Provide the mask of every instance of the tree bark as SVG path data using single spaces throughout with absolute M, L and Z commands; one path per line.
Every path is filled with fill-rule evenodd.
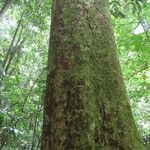
M 116 49 L 109 10 L 107 0 L 54 0 L 53 3 L 52 15 L 51 32 L 48 64 L 49 72 L 47 79 L 47 84 L 44 109 L 43 133 L 41 150 L 142 150 L 143 146 L 140 140 L 131 111 L 126 91 L 121 72 Z

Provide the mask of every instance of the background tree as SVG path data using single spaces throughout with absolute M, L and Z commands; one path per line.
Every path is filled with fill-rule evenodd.
M 8 8 L 11 4 L 13 0 L 5 0 L 3 3 L 2 8 L 0 10 L 0 18 L 2 18 L 2 17 L 7 10 Z
M 69 149 L 130 149 L 135 150 L 144 148 L 139 138 L 132 115 L 124 84 L 121 73 L 117 55 L 111 23 L 111 19 L 108 6 L 109 5 L 107 0 L 81 1 L 76 1 L 70 2 L 70 0 L 63 1 L 59 1 L 53 1 L 52 18 L 50 44 L 48 64 L 49 72 L 48 76 L 44 108 L 44 121 L 43 125 L 42 150 Z
M 0 119 L 1 117 L 0 144 L 1 149 L 37 149 L 41 145 L 39 140 L 41 135 L 42 115 L 43 104 L 42 101 L 42 93 L 45 86 L 45 82 L 46 66 L 47 59 L 48 39 L 47 39 L 49 31 L 49 26 L 50 8 L 51 4 L 49 0 L 44 2 L 40 1 L 36 3 L 33 1 L 17 1 L 17 3 L 12 3 L 12 5 L 4 15 L 1 21 L 0 39 L 1 47 L 0 45 L 1 65 L 0 71 L 1 79 L 1 93 L 0 97 L 1 101 L 1 112 Z

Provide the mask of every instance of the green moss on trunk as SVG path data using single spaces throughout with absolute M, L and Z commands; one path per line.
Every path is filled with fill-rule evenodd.
M 47 83 L 47 89 L 45 98 L 44 117 L 42 144 L 41 150 L 100 150 L 98 149 L 107 150 L 142 150 L 143 148 L 138 135 L 132 115 L 126 92 L 121 73 L 118 59 L 113 34 L 107 0 L 53 0 L 53 14 L 51 28 L 51 35 L 49 55 L 49 72 Z

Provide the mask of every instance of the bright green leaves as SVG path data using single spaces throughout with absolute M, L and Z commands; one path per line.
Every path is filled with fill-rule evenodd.
M 117 0 L 112 0 L 114 1 L 110 1 L 110 5 L 111 13 L 115 18 L 125 18 L 125 14 L 122 10 L 122 5 L 121 7 L 122 3 L 121 5 L 122 2 Z
M 150 78 L 149 73 L 149 64 L 150 52 L 149 31 L 147 30 L 144 31 L 141 25 L 141 23 L 139 23 L 139 18 L 130 11 L 129 10 L 127 14 L 126 12 L 126 18 L 124 19 L 117 19 L 113 20 L 115 21 L 114 25 L 116 38 L 117 45 L 123 72 L 126 83 L 127 88 L 129 95 L 130 100 L 132 107 L 133 114 L 141 134 L 141 137 L 145 140 L 143 141 L 147 141 L 148 139 L 149 132 L 148 131 L 149 127 L 148 122 L 149 118 L 150 118 L 148 110 L 149 91 L 150 81 L 149 83 Z M 147 25 L 150 22 L 149 11 L 150 4 L 148 4 L 144 7 L 142 7 L 142 11 L 140 11 L 140 15 L 142 19 L 143 21 L 144 19 Z
M 49 37 L 49 26 L 51 2 L 51 0 L 41 1 L 26 1 L 21 0 L 19 1 L 15 1 L 5 14 L 0 24 L 0 64 L 1 62 L 0 71 L 0 77 L 2 77 L 0 83 L 1 89 L 0 87 L 1 110 L 0 123 L 1 121 L 0 137 L 4 137 L 0 140 L 1 142 L 1 147 L 11 149 L 32 149 L 38 149 L 39 138 L 41 134 L 43 98 L 43 93 L 45 86 L 46 71 L 47 59 L 48 43 Z M 4 67 L 5 61 L 10 62 L 8 71 L 6 72 Z M 22 23 L 17 31 L 17 26 L 20 21 Z M 21 18 L 22 12 L 23 14 Z

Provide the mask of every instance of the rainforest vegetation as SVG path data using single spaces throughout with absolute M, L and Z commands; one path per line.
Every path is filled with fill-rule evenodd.
M 119 150 L 150 150 L 150 117 L 149 113 L 150 85 L 150 66 L 149 62 L 150 54 L 150 0 L 109 0 L 109 4 L 107 0 L 0 0 L 0 150 L 77 150 Z

